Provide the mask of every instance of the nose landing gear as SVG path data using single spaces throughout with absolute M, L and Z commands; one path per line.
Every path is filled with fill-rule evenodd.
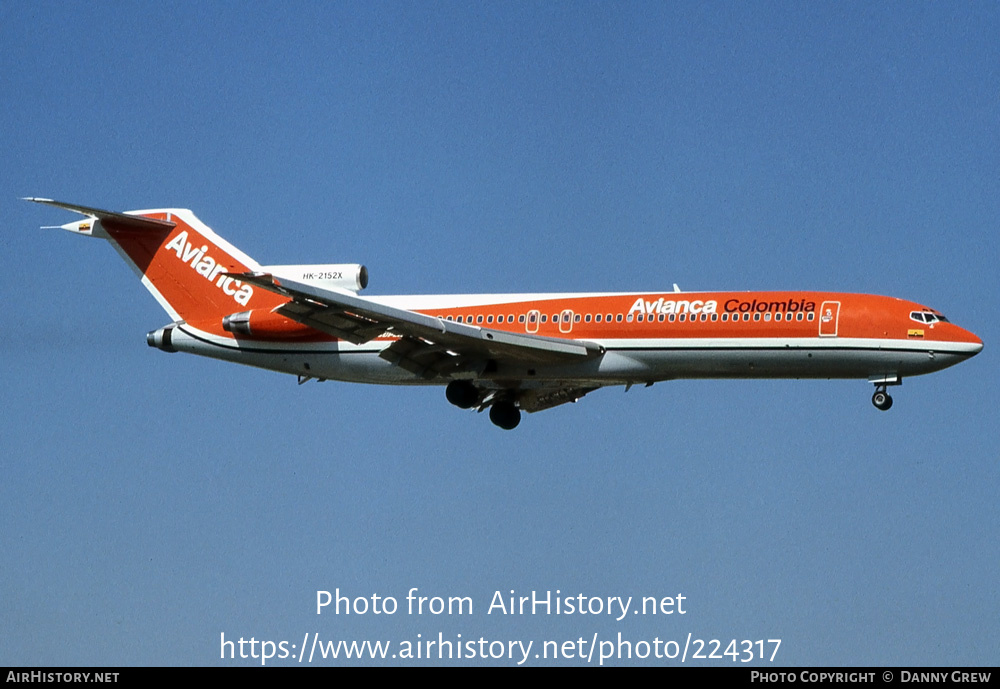
M 882 411 L 886 411 L 891 408 L 893 401 L 892 397 L 887 392 L 885 384 L 876 385 L 876 390 L 872 398 L 873 405 L 878 409 Z

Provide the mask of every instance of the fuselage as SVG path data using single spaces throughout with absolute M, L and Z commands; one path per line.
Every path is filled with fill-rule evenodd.
M 371 301 L 414 311 L 431 317 L 496 330 L 595 343 L 604 349 L 601 356 L 569 365 L 499 365 L 476 373 L 475 378 L 505 386 L 510 379 L 529 387 L 531 380 L 596 385 L 644 383 L 683 378 L 859 378 L 890 381 L 940 370 L 972 356 L 983 348 L 980 339 L 924 305 L 896 298 L 862 294 L 791 291 L 785 292 L 707 292 L 396 296 L 368 297 Z M 262 367 L 330 379 L 388 384 L 444 384 L 448 380 L 429 380 L 379 359 L 378 354 L 398 339 L 390 334 L 357 346 L 315 331 L 290 338 L 238 338 L 214 323 L 184 323 L 171 338 L 172 348 Z
M 185 209 L 162 209 L 121 213 L 33 197 L 35 201 L 85 215 L 85 219 L 60 226 L 75 235 L 108 239 L 173 321 L 147 335 L 149 345 L 170 352 L 182 351 L 296 375 L 300 382 L 311 379 L 402 385 L 444 385 L 447 400 L 460 408 L 490 409 L 490 419 L 505 430 L 517 426 L 521 410 L 532 412 L 575 401 L 597 388 L 685 378 L 862 378 L 876 385 L 872 403 L 883 411 L 893 404 L 885 388 L 907 377 L 944 369 L 977 354 L 983 347 L 980 339 L 924 305 L 892 297 L 830 292 L 672 292 L 410 296 L 361 296 L 369 275 L 362 264 L 262 265 L 229 243 Z

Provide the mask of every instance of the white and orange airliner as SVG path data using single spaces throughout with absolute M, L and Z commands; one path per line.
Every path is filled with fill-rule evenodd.
M 532 413 L 577 400 L 600 387 L 644 385 L 683 378 L 859 378 L 875 385 L 872 403 L 883 411 L 893 405 L 886 386 L 901 384 L 903 378 L 941 370 L 976 355 L 984 346 L 977 336 L 950 322 L 937 310 L 897 298 L 860 294 L 795 291 L 773 292 L 681 292 L 675 284 L 672 292 L 402 296 L 358 296 L 369 280 L 366 268 L 358 264 L 261 265 L 217 235 L 186 208 L 114 212 L 38 198 L 26 199 L 80 213 L 87 218 L 58 227 L 74 233 L 108 240 L 169 315 L 173 322 L 147 334 L 148 345 L 169 352 L 187 352 L 296 375 L 300 383 L 314 379 L 380 384 L 446 385 L 446 398 L 461 409 L 489 410 L 491 422 L 506 430 L 518 426 L 521 410 Z

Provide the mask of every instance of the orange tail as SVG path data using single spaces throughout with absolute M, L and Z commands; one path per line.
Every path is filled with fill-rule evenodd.
M 59 226 L 63 229 L 79 234 L 107 239 L 140 277 L 142 282 L 174 321 L 213 323 L 221 334 L 222 318 L 229 314 L 256 309 L 271 309 L 288 299 L 242 282 L 225 274 L 261 270 L 258 263 L 220 237 L 187 209 L 167 209 L 134 211 L 119 213 L 32 197 L 29 200 L 62 208 L 86 215 L 87 219 Z

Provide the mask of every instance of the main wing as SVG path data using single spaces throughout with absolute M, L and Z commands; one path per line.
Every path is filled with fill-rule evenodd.
M 330 335 L 360 345 L 380 337 L 399 337 L 395 342 L 381 351 L 379 356 L 415 374 L 428 379 L 465 372 L 480 373 L 499 363 L 541 365 L 579 362 L 602 355 L 605 348 L 595 343 L 578 340 L 566 340 L 485 328 L 435 317 L 379 303 L 346 291 L 323 288 L 274 276 L 268 273 L 240 273 L 232 277 L 287 297 L 291 300 L 275 309 L 276 313 Z

